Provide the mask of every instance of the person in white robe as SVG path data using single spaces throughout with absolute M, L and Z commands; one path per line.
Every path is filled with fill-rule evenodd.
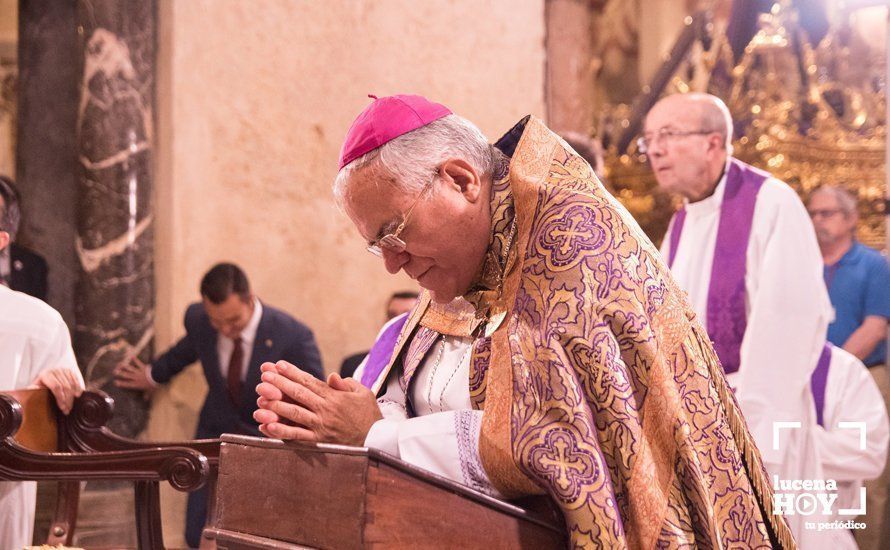
M 833 513 L 828 524 L 838 521 L 842 523 L 857 519 L 856 513 L 840 515 L 841 511 L 861 510 L 865 506 L 864 481 L 879 477 L 885 467 L 890 439 L 890 422 L 880 390 L 868 370 L 858 358 L 841 348 L 829 344 L 830 361 L 820 383 L 818 369 L 814 375 L 813 386 L 818 425 L 814 430 L 817 449 L 825 478 L 836 481 L 838 498 L 831 506 Z M 850 530 L 842 526 L 838 528 L 818 530 L 820 540 L 807 547 L 816 550 L 854 550 L 858 547 Z
M 660 249 L 680 287 L 686 290 L 702 324 L 714 341 L 718 322 L 736 329 L 741 328 L 734 358 L 717 351 L 769 473 L 783 479 L 819 479 L 823 478 L 815 438 L 814 404 L 809 382 L 825 341 L 827 326 L 834 314 L 822 278 L 822 260 L 812 224 L 802 201 L 788 185 L 731 157 L 732 122 L 726 105 L 713 95 L 689 93 L 665 97 L 648 113 L 639 149 L 646 154 L 661 188 L 683 196 L 684 208 L 673 217 Z M 757 184 L 730 182 L 751 191 L 749 206 L 753 209 L 742 224 L 729 224 L 721 234 L 721 217 L 733 213 L 724 205 L 729 176 L 742 173 Z M 725 281 L 711 279 L 728 263 L 741 261 L 744 295 L 735 312 L 715 290 Z M 807 548 L 803 516 L 787 517 L 801 547 Z M 720 238 L 737 243 L 735 250 L 725 248 L 714 261 Z M 800 423 L 800 427 L 786 427 L 779 422 Z M 815 515 L 808 521 L 821 521 Z
M 68 329 L 59 313 L 40 300 L 0 285 L 0 391 L 16 390 L 31 387 L 47 387 L 52 393 L 61 411 L 66 414 L 70 412 L 74 400 L 84 390 L 84 382 L 75 360 Z M 36 482 L 14 482 L 0 481 L 0 548 L 20 548 L 31 545 L 36 501 Z M 4 209 L 0 206 L 0 251 L 8 244 L 7 220 Z

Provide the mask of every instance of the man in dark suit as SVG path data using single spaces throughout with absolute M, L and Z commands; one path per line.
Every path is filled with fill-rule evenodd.
M 12 290 L 19 291 L 42 300 L 46 302 L 48 287 L 48 266 L 46 260 L 38 254 L 13 242 L 9 248 L 10 259 L 9 286 Z
M 147 366 L 134 357 L 116 368 L 116 383 L 119 387 L 149 391 L 157 385 L 166 383 L 187 366 L 200 359 L 209 390 L 200 414 L 196 438 L 217 438 L 223 433 L 261 435 L 253 418 L 257 397 L 255 389 L 260 382 L 261 363 L 285 360 L 320 378 L 323 374 L 319 352 L 312 333 L 308 328 L 287 314 L 261 302 L 252 294 L 246 274 L 234 264 L 224 263 L 215 266 L 204 276 L 200 288 L 202 301 L 188 306 L 184 320 L 186 336 Z M 186 537 L 189 546 L 198 547 L 206 515 L 206 490 L 189 494 Z
M 8 177 L 0 176 L 0 209 L 6 209 L 10 222 L 9 234 L 12 242 L 8 248 L 0 252 L 0 283 L 14 290 L 26 293 L 46 302 L 47 294 L 48 265 L 44 258 L 38 254 L 14 242 L 20 225 L 21 215 L 19 195 L 13 181 Z

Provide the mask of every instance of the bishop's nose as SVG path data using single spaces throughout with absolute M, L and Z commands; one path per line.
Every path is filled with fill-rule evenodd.
M 390 274 L 397 274 L 410 260 L 410 254 L 406 252 L 395 253 L 383 249 L 383 256 L 385 267 Z

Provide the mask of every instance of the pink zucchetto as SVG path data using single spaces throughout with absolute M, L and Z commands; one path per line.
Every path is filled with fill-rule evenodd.
M 359 114 L 347 132 L 339 157 L 339 169 L 365 154 L 404 134 L 451 114 L 451 110 L 440 104 L 432 102 L 421 96 L 415 95 L 396 95 L 380 98 L 369 94 L 374 101 Z

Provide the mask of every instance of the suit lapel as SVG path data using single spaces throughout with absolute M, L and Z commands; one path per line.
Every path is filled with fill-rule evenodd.
M 221 372 L 221 365 L 218 350 L 218 333 L 210 324 L 209 320 L 207 320 L 204 337 L 200 339 L 210 343 L 207 347 L 206 356 L 205 374 L 208 378 L 208 384 L 211 388 L 225 388 L 226 384 Z

